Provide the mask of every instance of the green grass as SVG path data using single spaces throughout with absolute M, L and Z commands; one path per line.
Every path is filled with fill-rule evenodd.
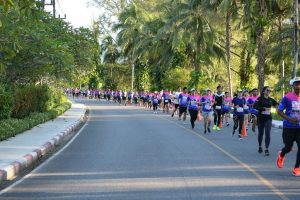
M 27 117 L 23 119 L 16 119 L 14 118 L 2 120 L 0 122 L 0 141 L 2 141 L 15 136 L 18 134 L 30 129 L 39 124 L 41 124 L 55 118 L 63 113 L 70 108 L 71 108 L 71 103 L 69 102 L 65 102 L 58 106 L 57 106 L 50 110 L 46 112 L 42 113 L 32 113 Z

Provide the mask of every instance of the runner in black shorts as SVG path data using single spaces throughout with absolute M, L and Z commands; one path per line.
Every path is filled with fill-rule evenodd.
M 174 99 L 174 108 L 173 112 L 171 116 L 173 117 L 175 113 L 179 107 L 179 99 L 178 99 L 181 92 L 181 88 L 179 85 L 178 90 L 178 91 L 174 93 L 173 97 Z

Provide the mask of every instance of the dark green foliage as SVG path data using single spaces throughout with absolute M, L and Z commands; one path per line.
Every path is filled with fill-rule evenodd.
M 25 131 L 32 128 L 37 125 L 45 122 L 55 118 L 59 115 L 60 115 L 71 107 L 71 103 L 69 102 L 64 102 L 64 103 L 46 112 L 42 113 L 36 112 L 31 114 L 23 119 L 15 119 L 15 118 L 3 120 L 0 121 L 0 141 L 7 139 Z
M 45 112 L 47 109 L 49 105 L 50 97 L 50 92 L 48 87 L 44 85 L 42 86 L 38 86 L 31 85 L 27 86 L 24 86 L 16 89 L 14 94 L 15 98 L 15 102 L 12 114 L 12 117 L 17 118 L 23 118 L 33 112 Z
M 11 93 L 7 92 L 4 85 L 0 85 L 0 120 L 9 118 L 11 115 L 13 107 L 13 97 Z

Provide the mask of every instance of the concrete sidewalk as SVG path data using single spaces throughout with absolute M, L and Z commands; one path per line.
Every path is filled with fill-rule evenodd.
M 75 103 L 73 102 L 71 108 L 63 114 L 55 119 L 39 125 L 27 131 L 5 141 L 0 142 L 0 181 L 12 180 L 23 170 L 29 167 L 41 157 L 48 153 L 50 151 L 57 145 L 84 121 L 85 117 L 86 109 L 83 104 Z

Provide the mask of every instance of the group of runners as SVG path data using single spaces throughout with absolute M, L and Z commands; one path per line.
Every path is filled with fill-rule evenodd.
M 223 126 L 230 126 L 230 117 L 233 121 L 232 136 L 236 135 L 240 141 L 246 136 L 245 132 L 251 126 L 252 132 L 255 132 L 256 126 L 258 130 L 258 153 L 264 153 L 265 156 L 269 156 L 269 148 L 271 135 L 272 119 L 271 108 L 276 108 L 277 112 L 283 119 L 283 137 L 284 148 L 278 153 L 277 162 L 278 169 L 283 167 L 285 155 L 292 150 L 293 143 L 296 142 L 298 146 L 298 151 L 295 166 L 292 172 L 294 176 L 300 176 L 300 81 L 300 77 L 296 77 L 290 81 L 291 91 L 284 96 L 279 103 L 269 96 L 271 91 L 270 87 L 266 86 L 260 92 L 260 96 L 258 89 L 254 88 L 250 91 L 246 90 L 238 89 L 233 99 L 227 91 L 223 92 L 223 87 L 219 85 L 214 94 L 208 87 L 203 95 L 192 87 L 189 91 L 187 87 L 178 87 L 177 91 L 170 92 L 166 90 L 158 92 L 142 92 L 103 90 L 86 90 L 82 92 L 78 89 L 71 89 L 67 92 L 74 97 L 83 96 L 87 98 L 103 99 L 124 105 L 131 105 L 142 106 L 156 113 L 160 110 L 165 113 L 169 113 L 173 117 L 178 114 L 178 120 L 186 121 L 186 116 L 189 115 L 191 127 L 194 130 L 197 119 L 203 119 L 203 134 L 211 133 L 212 130 L 219 131 Z M 263 138 L 265 138 L 264 143 L 264 150 L 263 147 Z

